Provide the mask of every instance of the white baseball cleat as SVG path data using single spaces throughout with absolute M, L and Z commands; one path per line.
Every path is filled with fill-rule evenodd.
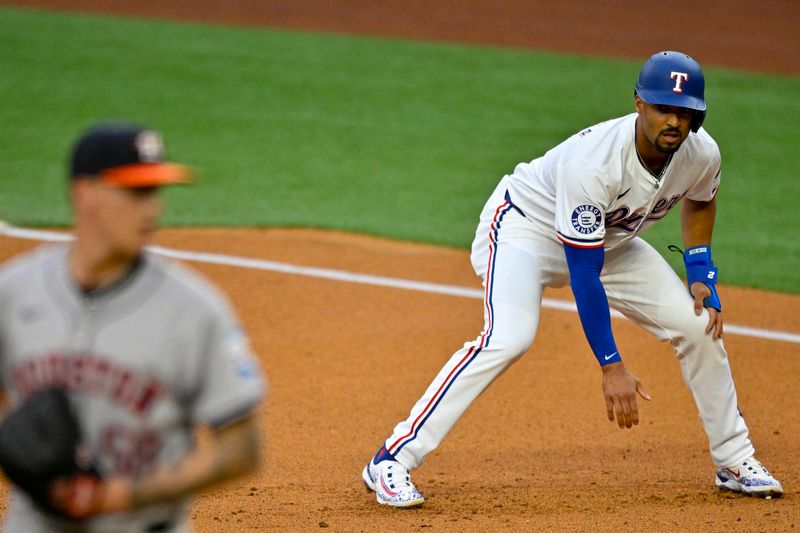
M 757 496 L 766 498 L 779 497 L 783 495 L 783 489 L 781 483 L 771 475 L 755 457 L 751 457 L 732 467 L 718 470 L 715 479 L 716 486 L 721 490 L 739 492 L 749 496 Z
M 366 488 L 376 493 L 376 499 L 379 504 L 402 508 L 408 508 L 420 506 L 424 503 L 424 497 L 417 490 L 411 481 L 409 470 L 397 461 L 384 460 L 377 464 L 370 460 L 362 471 L 362 478 Z

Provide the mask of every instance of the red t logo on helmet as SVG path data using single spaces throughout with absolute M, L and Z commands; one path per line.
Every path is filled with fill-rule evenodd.
M 688 80 L 688 75 L 687 73 L 672 71 L 670 78 L 677 80 L 673 89 L 673 92 L 679 93 L 683 93 L 682 84 L 684 81 Z

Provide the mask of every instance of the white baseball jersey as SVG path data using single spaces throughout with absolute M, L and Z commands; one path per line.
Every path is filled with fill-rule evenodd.
M 603 247 L 610 250 L 629 240 L 664 216 L 684 197 L 699 201 L 710 201 L 716 193 L 720 177 L 720 153 L 715 141 L 702 129 L 688 137 L 669 161 L 659 179 L 648 172 L 639 160 L 635 147 L 635 128 L 637 113 L 605 122 L 577 133 L 532 162 L 519 164 L 507 180 L 511 201 L 529 217 L 538 223 L 544 233 L 555 236 L 565 244 L 580 247 Z
M 687 137 L 657 178 L 639 160 L 635 147 L 636 113 L 595 125 L 575 135 L 532 162 L 518 165 L 513 173 L 503 178 L 484 206 L 472 248 L 471 263 L 484 283 L 484 328 L 476 339 L 466 343 L 451 356 L 403 421 L 399 422 L 383 446 L 406 468 L 415 468 L 436 448 L 473 401 L 533 344 L 539 321 L 541 299 L 546 286 L 562 286 L 570 280 L 564 246 L 604 247 L 604 265 L 600 275 L 610 306 L 673 347 L 680 360 L 683 379 L 692 392 L 708 439 L 713 462 L 720 467 L 734 466 L 754 453 L 747 427 L 737 408 L 737 398 L 723 342 L 705 333 L 709 314 L 694 315 L 693 301 L 684 284 L 658 252 L 636 235 L 667 214 L 683 197 L 706 202 L 715 196 L 720 180 L 720 155 L 715 141 L 702 129 Z
M 249 349 L 246 336 L 224 297 L 213 286 L 189 269 L 145 251 L 129 276 L 111 286 L 85 293 L 74 282 L 67 265 L 68 246 L 48 246 L 10 262 L 0 272 L 0 379 L 11 408 L 40 388 L 53 384 L 68 390 L 86 441 L 102 475 L 145 476 L 156 468 L 174 465 L 193 449 L 192 426 L 198 423 L 225 425 L 251 412 L 265 392 L 265 380 Z M 88 522 L 82 531 L 147 531 L 149 527 L 159 531 L 184 531 L 186 501 L 148 507 L 134 512 L 99 517 Z M 51 531 L 64 525 L 36 510 L 23 493 L 14 493 L 5 525 L 8 531 Z

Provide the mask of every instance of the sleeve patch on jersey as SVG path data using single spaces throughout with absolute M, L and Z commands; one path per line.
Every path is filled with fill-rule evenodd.
M 236 329 L 226 338 L 224 350 L 231 363 L 235 373 L 242 378 L 254 378 L 258 376 L 258 371 L 249 346 L 249 340 L 242 330 Z
M 602 213 L 597 207 L 589 204 L 585 204 L 579 206 L 573 210 L 571 217 L 571 222 L 574 229 L 579 233 L 583 235 L 587 235 L 595 232 L 600 226 L 602 222 Z

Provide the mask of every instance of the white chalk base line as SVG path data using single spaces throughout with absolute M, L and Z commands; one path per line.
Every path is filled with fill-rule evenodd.
M 355 273 L 332 269 L 304 266 L 272 261 L 210 253 L 185 251 L 156 246 L 149 246 L 152 251 L 166 257 L 188 261 L 231 266 L 354 283 L 380 286 L 477 299 L 483 299 L 483 290 L 466 287 Z M 735 335 L 800 344 L 800 334 L 735 325 L 725 324 L 725 333 Z M 58 242 L 71 240 L 72 236 L 67 233 L 13 227 L 0 221 L 0 235 L 32 240 Z M 544 298 L 541 305 L 546 308 L 573 312 L 577 312 L 575 304 L 569 301 Z M 625 318 L 619 313 L 612 310 L 612 317 Z

